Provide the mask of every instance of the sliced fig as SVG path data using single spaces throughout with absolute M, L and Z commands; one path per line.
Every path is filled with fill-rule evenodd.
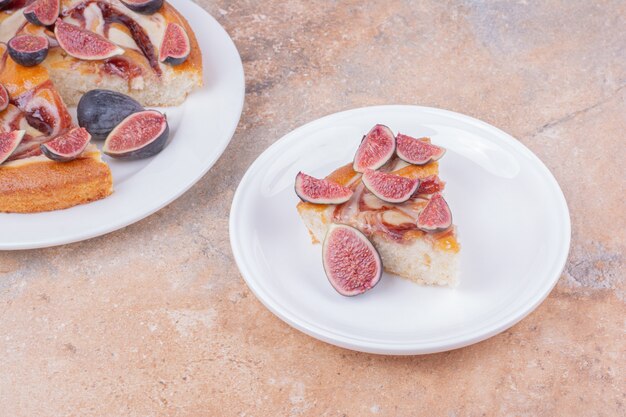
M 358 230 L 350 226 L 341 224 L 331 224 L 324 240 L 322 252 L 324 270 L 333 288 L 343 296 L 353 296 L 361 294 L 373 288 L 380 280 L 383 270 L 382 261 L 378 252 L 365 235 Z
M 130 115 L 144 110 L 143 106 L 133 99 L 123 94 L 108 90 L 96 89 L 88 92 L 83 95 L 80 100 L 77 107 L 77 117 L 79 126 L 84 127 L 91 135 L 94 140 L 104 140 L 114 128 Z
M 31 23 L 40 26 L 50 26 L 55 23 L 60 13 L 60 0 L 36 0 L 24 9 L 23 13 L 26 19 Z
M 448 204 L 440 193 L 434 193 L 423 210 L 419 215 L 416 223 L 418 228 L 426 232 L 441 231 L 450 227 L 452 223 L 452 216 Z
M 9 98 L 8 92 L 4 86 L 4 85 L 0 84 L 0 112 L 4 111 L 8 106 L 10 101 L 10 96 Z
M 414 194 L 419 187 L 420 181 L 418 178 L 409 178 L 398 175 L 376 171 L 370 169 L 366 169 L 362 177 L 363 184 L 370 192 L 383 201 L 393 203 L 401 203 L 409 200 Z
M 17 64 L 27 67 L 38 65 L 47 57 L 49 49 L 49 42 L 47 37 L 38 35 L 22 34 L 24 35 L 18 35 L 9 40 L 7 44 L 8 53 Z
M 296 177 L 295 186 L 295 192 L 302 201 L 318 204 L 341 204 L 348 201 L 354 192 L 350 189 L 331 181 L 323 179 L 318 179 L 303 173 L 299 172 Z
M 158 11 L 162 7 L 164 0 L 120 0 L 126 7 L 135 12 L 141 14 L 149 15 L 154 13 Z
M 188 57 L 191 51 L 191 47 L 189 38 L 184 28 L 176 23 L 169 23 L 166 29 L 163 40 L 160 46 L 159 57 L 160 61 L 174 66 L 182 64 Z
M 6 132 L 0 133 L 0 165 L 7 160 L 15 150 L 22 140 L 26 132 L 23 130 L 15 130 L 17 131 Z
M 396 146 L 396 141 L 393 132 L 387 126 L 376 124 L 363 139 L 356 153 L 353 164 L 353 169 L 358 172 L 363 172 L 367 169 L 377 169 L 381 167 L 391 159 L 394 153 Z
M 420 184 L 415 194 L 433 194 L 441 191 L 445 188 L 445 183 L 436 175 L 432 175 L 427 177 L 420 180 Z
M 396 152 L 399 158 L 409 163 L 416 165 L 423 165 L 439 159 L 444 155 L 446 151 L 444 148 L 433 145 L 426 140 L 422 139 L 418 139 L 398 133 L 396 140 L 397 146 Z
M 130 115 L 121 122 L 108 136 L 102 149 L 104 153 L 112 157 L 122 159 L 138 159 L 150 157 L 160 152 L 164 147 L 167 141 L 169 134 L 169 127 L 165 115 L 155 110 L 144 110 Z
M 83 128 L 75 128 L 39 146 L 43 154 L 50 159 L 61 162 L 67 162 L 75 159 L 81 155 L 91 140 L 91 136 L 88 131 Z
M 125 53 L 123 49 L 98 34 L 81 28 L 58 19 L 56 23 L 54 31 L 57 41 L 62 49 L 71 56 L 83 60 L 101 60 Z

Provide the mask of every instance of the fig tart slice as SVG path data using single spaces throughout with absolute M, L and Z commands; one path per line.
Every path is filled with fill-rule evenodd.
M 70 115 L 63 101 L 50 80 L 46 69 L 42 66 L 24 67 L 17 64 L 8 55 L 6 46 L 0 43 L 0 82 L 10 97 L 10 102 L 0 114 L 0 184 L 0 212 L 29 213 L 62 209 L 104 198 L 112 193 L 112 177 L 108 166 L 100 158 L 101 154 L 95 146 L 90 144 L 73 160 L 66 162 L 57 162 L 43 155 L 41 145 L 50 142 L 75 128 Z M 10 142 L 10 138 L 17 138 L 17 141 Z
M 325 180 L 352 191 L 350 199 L 340 204 L 316 204 L 304 199 L 297 205 L 297 209 L 309 232 L 313 243 L 324 242 L 329 227 L 335 223 L 354 227 L 367 236 L 380 255 L 384 270 L 420 284 L 447 286 L 455 286 L 457 281 L 460 246 L 450 210 L 443 196 L 445 184 L 439 178 L 439 163 L 433 157 L 425 158 L 421 165 L 411 164 L 394 155 L 389 159 L 388 150 L 379 145 L 376 153 L 386 160 L 384 165 L 379 165 L 371 154 L 366 165 L 362 163 L 362 148 L 371 140 L 366 136 L 356 156 L 357 163 L 348 163 L 328 175 Z M 430 139 L 414 139 L 418 148 L 428 145 L 430 150 Z M 380 137 L 380 125 L 370 132 Z M 354 170 L 356 165 L 365 172 L 361 173 Z M 300 194 L 306 195 L 308 190 L 301 190 Z M 379 167 L 375 172 L 369 166 Z M 436 157 L 443 155 L 441 148 Z

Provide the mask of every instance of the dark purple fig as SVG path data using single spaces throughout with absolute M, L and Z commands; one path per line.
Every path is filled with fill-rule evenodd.
M 4 132 L 0 133 L 0 165 L 7 160 L 15 150 L 22 140 L 25 134 L 25 130 L 18 130 L 10 132 Z
M 418 165 L 423 165 L 441 158 L 445 153 L 445 149 L 431 144 L 427 138 L 418 139 L 405 135 L 399 133 L 396 138 L 397 146 L 396 152 L 399 158 L 411 164 Z
M 361 294 L 373 288 L 380 280 L 383 270 L 382 262 L 379 253 L 365 235 L 355 228 L 345 225 L 332 223 L 329 228 L 324 240 L 322 252 L 324 270 L 333 288 L 343 296 L 353 296 Z
M 434 193 L 423 210 L 419 215 L 416 223 L 418 228 L 426 232 L 441 231 L 450 227 L 452 223 L 452 216 L 448 204 L 440 193 Z
M 318 204 L 341 204 L 346 202 L 351 198 L 353 191 L 334 182 L 323 179 L 317 179 L 301 172 L 296 175 L 295 188 L 295 192 L 302 201 Z
M 81 155 L 91 140 L 91 135 L 83 128 L 75 128 L 41 145 L 40 148 L 43 154 L 51 160 L 62 162 L 67 162 L 75 159 Z
M 14 0 L 0 0 L 0 11 L 3 10 L 10 8 L 13 6 Z
M 88 92 L 83 95 L 80 100 L 77 107 L 77 117 L 79 126 L 84 127 L 91 135 L 94 140 L 104 140 L 114 128 L 130 115 L 144 110 L 143 106 L 133 99 L 123 94 L 108 90 L 96 89 Z
M 103 60 L 114 56 L 123 54 L 125 50 L 103 37 L 93 32 L 81 28 L 58 19 L 55 26 L 54 32 L 60 47 L 68 54 L 73 57 L 84 60 Z
M 7 44 L 8 53 L 15 62 L 22 66 L 29 67 L 40 64 L 47 56 L 49 48 L 49 42 L 46 36 L 24 34 L 22 35 L 18 35 L 9 40 Z
M 183 27 L 175 23 L 169 23 L 166 29 L 164 37 L 160 47 L 159 57 L 160 61 L 172 65 L 178 65 L 183 63 L 188 57 L 191 51 L 191 45 L 187 33 Z
M 112 157 L 120 159 L 138 159 L 150 157 L 160 152 L 164 147 L 167 141 L 169 134 L 169 127 L 165 115 L 155 110 L 146 110 L 132 114 L 123 120 L 107 137 L 102 150 L 106 154 Z
M 4 111 L 8 106 L 10 101 L 10 96 L 9 98 L 8 92 L 4 86 L 4 85 L 0 84 L 0 112 Z
M 26 19 L 32 24 L 40 26 L 50 26 L 55 23 L 60 13 L 60 0 L 36 0 L 24 9 L 23 13 Z
M 137 13 L 142 14 L 149 15 L 154 13 L 158 11 L 162 7 L 164 0 L 121 0 L 122 3 L 131 10 Z
M 396 146 L 395 138 L 392 131 L 386 126 L 378 124 L 377 123 L 363 139 L 356 153 L 353 165 L 353 169 L 358 172 L 363 172 L 367 169 L 377 169 L 381 167 L 391 159 L 394 153 Z
M 402 203 L 410 199 L 418 189 L 420 182 L 417 178 L 413 179 L 394 174 L 377 171 L 370 169 L 366 169 L 362 177 L 362 181 L 365 187 L 377 197 L 385 202 L 396 203 Z

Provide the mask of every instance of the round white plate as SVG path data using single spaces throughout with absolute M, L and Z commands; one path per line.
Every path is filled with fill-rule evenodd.
M 381 354 L 421 354 L 450 350 L 481 341 L 506 329 L 522 319 L 541 303 L 555 285 L 565 264 L 570 244 L 570 222 L 566 201 L 554 177 L 535 155 L 512 137 L 494 127 L 465 115 L 438 109 L 410 106 L 379 106 L 352 110 L 331 115 L 298 128 L 275 143 L 256 160 L 244 177 L 235 195 L 230 216 L 230 236 L 235 259 L 249 287 L 272 312 L 294 327 L 318 339 L 350 349 Z M 433 142 L 449 149 L 440 163 L 440 175 L 447 184 L 444 193 L 451 208 L 461 244 L 460 283 L 456 289 L 420 286 L 387 273 L 374 289 L 362 295 L 350 298 L 338 295 L 328 282 L 323 270 L 320 245 L 314 245 L 295 208 L 298 201 L 293 189 L 295 176 L 301 170 L 317 177 L 323 177 L 352 159 L 363 135 L 376 123 L 386 124 L 395 132 L 431 137 Z
M 189 0 L 170 0 L 171 4 L 183 14 L 193 29 L 203 54 L 204 76 L 204 87 L 200 90 L 193 92 L 180 107 L 162 109 L 167 113 L 171 132 L 169 145 L 154 158 L 138 161 L 116 161 L 104 156 L 111 168 L 114 180 L 114 193 L 106 199 L 65 210 L 36 214 L 0 214 L 0 250 L 40 248 L 79 241 L 101 235 L 119 229 L 142 219 L 170 203 L 191 187 L 213 166 L 230 141 L 237 125 L 243 108 L 245 86 L 243 68 L 239 54 L 233 42 L 218 22 L 205 11 Z

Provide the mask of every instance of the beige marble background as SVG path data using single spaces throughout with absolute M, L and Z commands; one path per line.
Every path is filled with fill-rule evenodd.
M 616 416 L 625 415 L 625 341 L 624 228 L 626 101 L 626 2 L 621 0 L 427 1 L 198 0 L 231 34 L 241 53 L 247 77 L 246 106 L 232 143 L 215 167 L 190 191 L 162 211 L 123 230 L 85 242 L 43 250 L 0 253 L 0 416 L 416 416 L 553 415 Z M 330 113 L 362 105 L 407 103 L 446 108 L 480 118 L 514 135 L 544 160 L 560 182 L 571 209 L 573 232 L 571 252 L 565 271 L 551 296 L 523 322 L 487 341 L 461 350 L 420 357 L 384 357 L 348 351 L 319 342 L 290 328 L 264 308 L 249 291 L 235 266 L 228 239 L 228 214 L 234 190 L 249 164 L 270 144 L 299 125 Z

